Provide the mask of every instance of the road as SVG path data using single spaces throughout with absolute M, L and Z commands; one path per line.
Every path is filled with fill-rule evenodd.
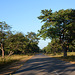
M 19 70 L 15 71 L 17 72 L 12 75 L 75 75 L 75 64 L 70 64 L 72 63 L 62 61 L 57 59 L 46 56 L 42 54 L 38 54 L 34 56 L 33 56 L 30 60 L 25 63 L 24 66 L 22 66 Z

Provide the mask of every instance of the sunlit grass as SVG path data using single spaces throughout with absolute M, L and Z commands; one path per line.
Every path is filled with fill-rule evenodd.
M 63 57 L 63 53 L 58 54 L 58 53 L 54 55 L 55 54 L 51 54 L 48 56 L 60 59 L 64 61 L 67 61 L 75 64 L 75 52 L 67 52 L 67 57 Z
M 55 54 L 47 54 L 50 55 L 52 57 L 59 57 L 63 56 L 63 53 L 57 53 Z M 67 52 L 67 56 L 75 56 L 75 52 Z
M 28 59 L 30 56 L 26 55 L 14 55 L 10 56 L 5 56 L 4 60 L 1 56 L 0 59 L 0 69 L 11 64 L 11 63 L 22 60 Z
M 68 52 L 67 55 L 69 56 L 74 55 L 75 57 L 75 52 Z

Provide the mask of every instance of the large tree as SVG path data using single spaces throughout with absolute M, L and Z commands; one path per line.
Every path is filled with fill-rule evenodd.
M 67 56 L 67 50 L 68 44 L 72 42 L 73 39 L 74 41 L 75 35 L 74 37 L 75 29 L 75 24 L 74 26 L 75 22 L 75 10 L 74 9 L 70 9 L 62 10 L 64 9 L 54 12 L 53 13 L 51 9 L 49 10 L 45 10 L 47 9 L 41 11 L 42 14 L 37 18 L 43 21 L 41 22 L 45 22 L 44 23 L 41 28 L 38 32 L 39 32 L 38 35 L 39 36 L 45 39 L 47 38 L 47 37 L 52 39 L 54 38 L 57 39 L 58 37 L 63 45 L 62 47 L 63 47 L 64 52 L 64 56 Z

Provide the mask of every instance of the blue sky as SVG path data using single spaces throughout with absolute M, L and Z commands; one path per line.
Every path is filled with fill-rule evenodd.
M 11 26 L 13 31 L 15 30 L 21 32 L 25 34 L 27 34 L 27 32 L 32 32 L 30 31 L 37 33 L 37 31 L 41 28 L 42 24 L 40 20 L 39 21 L 37 17 L 41 15 L 41 10 L 46 9 L 51 9 L 54 11 L 52 12 L 57 11 L 61 9 L 75 9 L 75 0 L 0 0 L 0 21 L 7 21 L 5 22 Z M 40 40 L 39 45 L 40 49 L 41 48 L 45 47 L 48 43 L 49 41 L 50 43 L 50 39 L 48 39 L 44 41 L 42 40 Z

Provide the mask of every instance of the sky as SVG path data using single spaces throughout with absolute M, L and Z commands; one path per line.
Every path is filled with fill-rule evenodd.
M 27 34 L 27 32 L 32 32 L 30 31 L 37 33 L 40 29 L 43 24 L 37 17 L 41 15 L 41 10 L 48 9 L 48 10 L 51 9 L 53 10 L 53 12 L 57 11 L 61 9 L 75 9 L 75 0 L 0 0 L 0 22 L 4 21 L 9 25 L 12 27 L 12 31 L 21 32 L 24 34 Z M 47 46 L 50 41 L 51 43 L 51 40 L 50 39 L 42 40 L 42 38 L 39 42 L 39 46 L 41 49 L 46 46 Z

